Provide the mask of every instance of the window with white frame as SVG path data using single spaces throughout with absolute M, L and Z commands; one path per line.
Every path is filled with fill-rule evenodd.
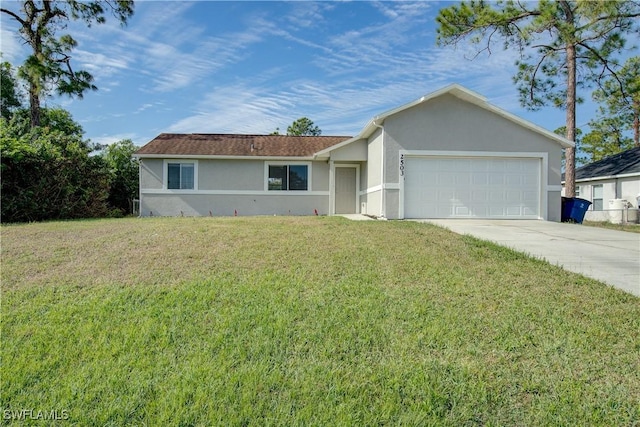
M 593 185 L 592 188 L 592 210 L 597 211 L 602 211 L 603 209 L 603 186 L 604 185 L 601 184 L 597 185 Z
M 305 164 L 267 164 L 267 187 L 269 191 L 309 191 L 309 166 Z
M 167 179 L 166 184 L 166 189 L 185 190 L 191 190 L 195 189 L 196 183 L 195 177 L 196 175 L 196 168 L 195 162 L 169 161 L 167 163 L 166 175 Z
M 581 188 L 580 186 L 576 186 L 575 189 L 575 197 L 579 197 L 580 196 Z

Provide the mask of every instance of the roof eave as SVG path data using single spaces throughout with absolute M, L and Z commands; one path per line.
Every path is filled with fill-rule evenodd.
M 142 159 L 146 158 L 151 159 L 184 159 L 207 160 L 205 159 L 214 160 L 287 160 L 310 161 L 315 160 L 315 156 L 257 156 L 253 155 L 251 156 L 229 155 L 200 155 L 178 154 L 134 154 L 133 157 L 138 159 Z
M 615 175 L 597 176 L 593 177 L 577 178 L 575 180 L 576 183 L 581 182 L 587 182 L 605 180 L 619 179 L 623 178 L 640 177 L 640 171 L 631 173 Z M 564 184 L 567 180 L 562 180 L 561 183 Z

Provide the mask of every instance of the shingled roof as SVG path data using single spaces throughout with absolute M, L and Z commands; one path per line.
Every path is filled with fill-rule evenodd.
M 351 138 L 347 136 L 304 136 L 270 135 L 211 134 L 176 134 L 162 133 L 137 151 L 136 155 L 142 157 L 151 156 L 155 157 L 178 156 L 230 156 L 253 157 L 311 157 L 316 153 Z
M 640 173 L 640 147 L 636 147 L 617 154 L 609 156 L 603 159 L 576 169 L 576 180 L 586 179 L 635 173 Z

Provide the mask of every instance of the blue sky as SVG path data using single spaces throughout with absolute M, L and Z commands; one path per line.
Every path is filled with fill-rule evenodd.
M 161 132 L 190 133 L 270 133 L 278 127 L 283 134 L 288 125 L 299 117 L 308 116 L 327 135 L 356 135 L 371 117 L 411 101 L 451 83 L 459 83 L 483 95 L 493 104 L 551 130 L 564 125 L 565 111 L 549 108 L 534 113 L 520 107 L 512 77 L 515 73 L 516 54 L 495 48 L 491 56 L 481 55 L 472 61 L 475 51 L 471 45 L 440 48 L 436 46 L 436 17 L 439 9 L 454 4 L 450 2 L 347 2 L 137 1 L 135 14 L 125 28 L 113 20 L 88 28 L 75 22 L 67 28 L 79 43 L 73 54 L 74 67 L 92 72 L 99 90 L 85 94 L 84 99 L 52 98 L 47 100 L 47 106 L 60 106 L 70 111 L 93 142 L 111 143 L 128 137 L 137 145 L 143 145 Z M 14 33 L 14 23 L 1 13 L 1 48 L 4 59 L 18 66 L 28 52 Z M 586 123 L 593 114 L 594 105 L 588 102 L 578 110 L 578 126 Z M 17 7 L 10 1 L 3 1 L 3 7 Z M 582 95 L 588 101 L 591 93 Z

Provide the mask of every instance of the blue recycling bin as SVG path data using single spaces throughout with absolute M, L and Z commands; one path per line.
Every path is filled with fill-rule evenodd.
M 588 200 L 577 198 L 566 198 L 562 197 L 562 203 L 561 222 L 569 222 L 582 223 L 587 210 L 592 203 Z

